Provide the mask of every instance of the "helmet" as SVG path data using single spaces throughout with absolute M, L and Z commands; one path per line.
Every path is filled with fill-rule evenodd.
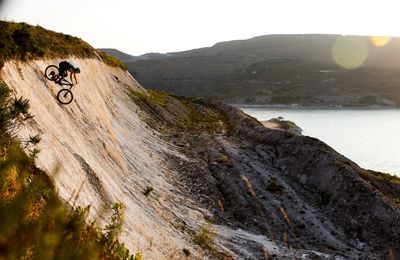
M 78 67 L 74 70 L 78 73 L 82 72 L 81 71 L 79 67 Z

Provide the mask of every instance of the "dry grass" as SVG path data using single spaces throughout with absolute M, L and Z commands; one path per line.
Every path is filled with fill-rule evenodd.
M 212 229 L 210 225 L 204 225 L 195 236 L 194 238 L 194 242 L 204 248 L 209 250 L 213 253 L 216 253 L 216 248 L 214 240 L 215 233 Z
M 271 178 L 268 183 L 267 188 L 267 190 L 271 192 L 272 193 L 282 193 L 284 189 L 283 186 L 278 183 L 276 178 L 275 177 L 271 177 Z
M 113 67 L 117 67 L 123 69 L 123 70 L 127 70 L 127 67 L 122 61 L 115 57 L 111 56 L 106 53 L 102 51 L 97 51 L 98 55 L 99 54 L 103 61 L 104 62 L 108 65 Z
M 255 198 L 257 198 L 256 194 L 249 179 L 248 180 L 247 176 L 243 175 L 241 177 L 244 183 L 251 195 Z
M 129 90 L 128 93 L 130 96 L 149 116 L 143 119 L 149 126 L 155 129 L 159 129 L 163 125 L 168 128 L 177 128 L 186 133 L 201 132 L 207 132 L 213 134 L 223 131 L 225 119 L 222 115 L 208 106 L 194 99 L 193 99 L 171 95 L 165 92 L 148 89 L 145 91 L 135 91 Z M 155 117 L 158 120 L 154 120 Z

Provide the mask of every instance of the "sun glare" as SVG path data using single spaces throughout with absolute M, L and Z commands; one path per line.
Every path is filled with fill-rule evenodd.
M 380 47 L 384 46 L 390 42 L 391 41 L 391 37 L 383 36 L 371 36 L 370 39 L 371 43 L 376 47 Z

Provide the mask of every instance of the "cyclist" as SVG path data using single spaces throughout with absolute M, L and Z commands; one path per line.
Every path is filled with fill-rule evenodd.
M 77 72 L 79 75 L 80 71 L 80 68 L 76 66 L 72 63 L 68 61 L 63 61 L 59 63 L 59 74 L 60 78 L 55 82 L 57 83 L 61 85 L 62 85 L 61 81 L 68 75 L 68 72 L 70 72 L 70 76 L 71 84 L 73 84 L 74 86 L 73 79 L 75 79 L 75 84 L 79 84 L 78 83 L 76 76 Z

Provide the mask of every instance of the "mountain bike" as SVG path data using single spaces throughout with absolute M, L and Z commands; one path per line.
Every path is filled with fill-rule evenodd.
M 48 80 L 53 81 L 57 84 L 63 87 L 57 94 L 57 98 L 60 103 L 66 105 L 72 102 L 73 98 L 73 95 L 71 90 L 73 86 L 73 84 L 66 79 L 65 78 L 68 74 L 67 70 L 63 75 L 60 75 L 59 68 L 55 65 L 49 65 L 45 70 L 45 75 Z M 63 86 L 68 86 L 66 87 Z

